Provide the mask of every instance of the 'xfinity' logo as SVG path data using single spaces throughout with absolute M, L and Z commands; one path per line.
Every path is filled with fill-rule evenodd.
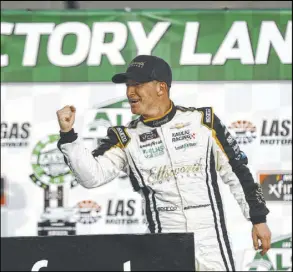
M 292 201 L 292 174 L 290 173 L 283 173 L 279 172 L 278 174 L 271 174 L 262 173 L 259 175 L 259 179 L 262 186 L 264 197 L 267 201 Z
M 279 181 L 278 184 L 269 184 L 269 194 L 273 194 L 275 196 L 279 199 L 284 195 L 292 195 L 292 183 L 290 184 L 285 184 L 283 180 L 281 181 Z M 292 200 L 292 197 L 289 197 L 291 198 L 287 200 Z

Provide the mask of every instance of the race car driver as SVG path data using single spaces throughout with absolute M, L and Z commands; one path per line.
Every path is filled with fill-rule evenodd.
M 132 113 L 141 116 L 127 125 L 109 127 L 107 136 L 98 148 L 92 151 L 86 149 L 73 127 L 76 111 L 74 106 L 66 106 L 57 112 L 60 129 L 59 149 L 64 155 L 65 160 L 81 185 L 87 188 L 95 188 L 111 181 L 122 171 L 128 174 L 134 190 L 141 194 L 144 200 L 145 212 L 148 223 L 148 231 L 152 233 L 169 232 L 194 232 L 196 271 L 235 271 L 235 265 L 226 225 L 222 199 L 218 184 L 217 172 L 224 183 L 228 184 L 245 217 L 252 222 L 252 236 L 255 249 L 262 247 L 262 255 L 270 249 L 271 234 L 266 222 L 266 217 L 269 211 L 264 200 L 260 186 L 255 182 L 247 165 L 248 159 L 224 125 L 210 107 L 200 108 L 177 106 L 170 98 L 169 93 L 172 81 L 171 67 L 163 59 L 153 56 L 142 55 L 136 57 L 129 65 L 126 72 L 114 75 L 112 79 L 113 83 L 125 83 L 127 87 L 127 94 Z

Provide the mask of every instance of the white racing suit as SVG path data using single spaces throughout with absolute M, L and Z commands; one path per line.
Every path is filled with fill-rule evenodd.
M 151 120 L 136 119 L 127 126 L 109 127 L 108 135 L 97 149 L 93 151 L 86 150 L 73 129 L 67 133 L 62 133 L 58 145 L 67 163 L 81 185 L 87 188 L 94 188 L 109 182 L 116 177 L 123 171 L 129 175 L 134 190 L 141 194 L 144 200 L 145 212 L 148 223 L 148 228 L 150 233 L 177 232 L 194 232 L 195 248 L 196 270 L 235 271 L 235 266 L 226 226 L 222 200 L 218 184 L 217 171 L 224 183 L 228 184 L 245 217 L 254 224 L 266 221 L 266 216 L 269 212 L 265 204 L 260 186 L 255 183 L 247 165 L 247 158 L 220 120 L 213 112 L 212 108 L 186 108 L 173 105 L 166 115 L 159 119 Z

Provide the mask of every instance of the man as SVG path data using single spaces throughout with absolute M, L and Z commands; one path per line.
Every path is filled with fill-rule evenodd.
M 229 185 L 232 193 L 240 206 L 245 217 L 252 222 L 252 236 L 255 249 L 259 249 L 260 239 L 263 255 L 270 249 L 271 234 L 266 222 L 266 216 L 269 212 L 265 204 L 261 189 L 254 181 L 247 165 L 248 160 L 228 131 L 211 108 L 187 108 L 175 105 L 169 95 L 172 79 L 171 67 L 159 57 L 142 55 L 135 58 L 130 64 L 126 73 L 117 74 L 111 79 L 115 83 L 126 83 L 128 99 L 133 113 L 141 116 L 126 126 L 115 126 L 108 129 L 107 137 L 98 148 L 91 152 L 84 147 L 73 127 L 76 109 L 72 106 L 67 106 L 57 112 L 61 137 L 58 143 L 58 147 L 64 155 L 65 159 L 81 185 L 87 188 L 94 188 L 111 181 L 122 171 L 128 174 L 135 191 L 141 194 L 144 200 L 149 233 L 170 232 L 194 232 L 196 265 L 198 270 L 235 271 L 235 265 L 227 231 L 217 177 L 217 171 L 224 183 Z

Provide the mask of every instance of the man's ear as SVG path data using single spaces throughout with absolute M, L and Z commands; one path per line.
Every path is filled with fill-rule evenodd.
M 160 83 L 159 88 L 158 93 L 157 91 L 158 96 L 162 96 L 164 93 L 165 87 L 165 83 L 161 82 Z

